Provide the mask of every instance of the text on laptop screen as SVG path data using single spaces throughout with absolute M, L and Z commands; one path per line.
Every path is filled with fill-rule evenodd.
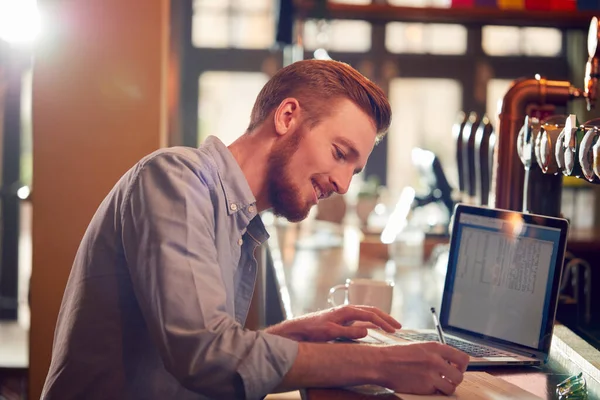
M 458 235 L 457 239 L 458 251 L 454 252 L 455 273 L 453 277 L 453 288 L 448 320 L 450 326 L 505 340 L 538 349 L 548 313 L 546 310 L 550 302 L 552 279 L 554 272 L 561 233 L 560 229 L 527 224 L 518 214 L 514 214 L 515 218 L 503 219 L 467 214 L 461 214 L 453 235 Z

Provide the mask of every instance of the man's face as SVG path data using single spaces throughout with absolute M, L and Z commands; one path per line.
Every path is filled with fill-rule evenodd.
M 370 117 L 350 100 L 344 99 L 336 102 L 334 110 L 329 117 L 325 117 L 311 130 L 304 124 L 296 131 L 281 138 L 274 147 L 269 160 L 267 182 L 269 201 L 275 214 L 294 222 L 302 220 L 308 215 L 310 208 L 320 200 L 329 196 L 334 192 L 342 194 L 347 192 L 352 176 L 362 170 L 373 148 L 376 138 L 376 129 Z

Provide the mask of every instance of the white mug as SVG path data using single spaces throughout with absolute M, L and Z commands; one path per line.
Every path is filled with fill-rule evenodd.
M 339 290 L 346 290 L 346 295 L 344 304 L 365 305 L 376 307 L 388 314 L 391 313 L 394 283 L 391 281 L 381 281 L 369 279 L 347 279 L 345 284 L 337 285 L 330 289 L 328 297 L 328 302 L 333 306 L 340 305 L 335 302 L 334 295 Z

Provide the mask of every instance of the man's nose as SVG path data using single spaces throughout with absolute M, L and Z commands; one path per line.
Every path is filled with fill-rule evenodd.
M 346 168 L 348 169 L 340 170 L 338 173 L 331 181 L 334 187 L 336 192 L 343 195 L 343 194 L 347 193 L 354 173 L 354 169 Z

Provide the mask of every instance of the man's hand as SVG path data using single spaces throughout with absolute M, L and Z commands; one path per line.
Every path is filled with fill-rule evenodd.
M 338 338 L 357 339 L 367 336 L 367 327 L 380 328 L 388 332 L 393 332 L 401 327 L 400 323 L 390 316 L 377 308 L 369 306 L 346 305 L 308 314 L 301 317 L 285 321 L 280 324 L 267 328 L 265 332 L 285 337 L 298 341 L 325 342 Z
M 461 382 L 469 360 L 468 355 L 452 347 L 435 342 L 416 343 L 397 345 L 340 344 L 300 342 L 297 358 L 277 389 L 283 391 L 306 387 L 341 387 L 368 384 L 374 384 L 392 389 L 399 393 L 432 394 L 439 392 L 449 395 L 453 393 Z
M 426 394 L 431 394 L 438 391 L 448 395 L 452 394 L 463 379 L 463 375 L 466 370 L 470 357 L 465 353 L 449 346 L 435 342 L 424 342 L 389 346 L 380 350 L 385 353 L 381 359 L 381 366 L 378 370 L 380 377 L 376 379 L 380 385 L 394 390 L 401 393 Z

